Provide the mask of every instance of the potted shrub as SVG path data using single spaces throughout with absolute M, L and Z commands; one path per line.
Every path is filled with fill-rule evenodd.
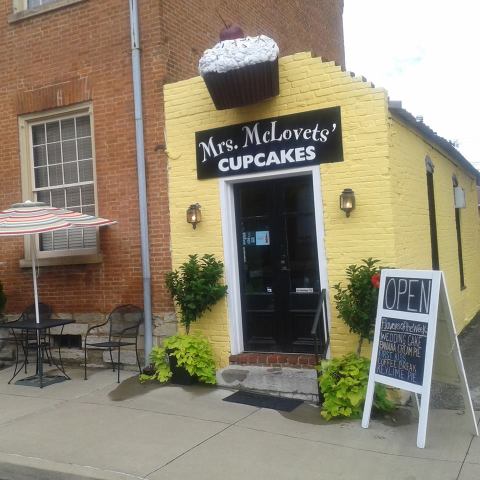
M 321 415 L 328 420 L 337 417 L 348 417 L 359 418 L 363 410 L 369 374 L 370 360 L 360 356 L 363 340 L 371 341 L 373 337 L 380 282 L 380 274 L 379 259 L 368 258 L 363 260 L 361 265 L 351 265 L 346 268 L 347 283 L 345 287 L 340 283 L 333 286 L 336 291 L 334 297 L 340 318 L 349 326 L 350 331 L 358 335 L 359 339 L 356 353 L 351 353 L 339 358 L 322 361 L 317 368 L 319 375 L 319 384 L 323 397 Z M 387 391 L 384 385 L 377 384 L 375 388 L 374 401 L 374 407 L 377 411 L 390 412 L 396 407 L 387 397 Z
M 203 337 L 195 335 L 175 335 L 164 340 L 163 346 L 157 346 L 153 348 L 150 357 L 152 362 L 150 367 L 151 371 L 140 374 L 140 381 L 157 380 L 162 383 L 166 382 L 172 379 L 173 383 L 188 385 L 196 382 L 200 382 L 208 384 L 216 384 L 216 373 L 215 363 L 211 347 L 207 339 Z M 172 377 L 176 373 L 177 377 L 174 382 Z M 185 370 L 179 372 L 179 368 Z
M 341 282 L 333 286 L 336 291 L 334 297 L 340 318 L 349 326 L 350 331 L 360 336 L 356 354 L 360 355 L 362 346 L 364 339 L 371 341 L 373 337 L 380 281 L 380 271 L 382 267 L 378 267 L 379 259 L 368 258 L 362 260 L 363 265 L 351 265 L 346 268 L 347 284 L 344 288 Z
M 359 418 L 362 414 L 366 393 L 369 375 L 370 360 L 352 353 L 342 357 L 324 361 L 316 368 L 321 374 L 318 381 L 323 397 L 321 415 L 327 420 L 339 417 Z M 373 407 L 379 412 L 390 412 L 396 407 L 387 397 L 387 391 L 384 385 L 376 384 Z
M 166 285 L 179 310 L 181 323 L 185 328 L 186 336 L 178 335 L 166 340 L 163 347 L 169 358 L 169 377 L 173 383 L 186 384 L 198 380 L 208 383 L 215 383 L 215 367 L 210 347 L 206 339 L 200 341 L 198 336 L 189 340 L 190 325 L 197 320 L 207 311 L 211 309 L 227 292 L 227 286 L 221 283 L 223 275 L 223 263 L 215 258 L 213 254 L 205 254 L 200 259 L 198 255 L 190 255 L 188 260 L 181 265 L 178 270 L 167 273 L 166 278 Z M 164 378 L 165 373 L 163 364 L 156 379 Z M 160 350 L 155 353 L 160 356 L 164 353 Z M 206 375 L 202 368 L 207 369 L 210 373 Z M 193 376 L 189 381 L 188 376 Z
M 179 309 L 180 315 L 180 320 L 188 336 L 191 323 L 196 321 L 208 310 L 227 294 L 227 286 L 222 284 L 221 280 L 223 276 L 223 263 L 215 259 L 212 254 L 206 254 L 200 258 L 196 255 L 190 255 L 189 260 L 181 265 L 178 270 L 166 274 L 166 285 Z

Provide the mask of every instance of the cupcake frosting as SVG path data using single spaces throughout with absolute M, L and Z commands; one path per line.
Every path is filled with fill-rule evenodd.
M 222 73 L 241 68 L 248 65 L 252 65 L 275 60 L 278 56 L 279 50 L 275 41 L 265 35 L 261 35 L 256 37 L 249 37 L 231 40 L 225 40 L 218 43 L 212 48 L 205 51 L 199 62 L 199 71 L 202 76 L 210 72 Z

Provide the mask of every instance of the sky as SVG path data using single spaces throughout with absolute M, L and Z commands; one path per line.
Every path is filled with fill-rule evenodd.
M 478 65 L 480 58 L 480 16 L 477 12 L 480 6 L 475 0 L 344 0 L 344 32 L 347 69 L 359 76 L 364 76 L 376 86 L 385 88 L 388 92 L 390 100 L 401 100 L 403 107 L 415 116 L 423 116 L 423 122 L 445 139 L 458 142 L 458 150 L 480 170 L 480 70 Z

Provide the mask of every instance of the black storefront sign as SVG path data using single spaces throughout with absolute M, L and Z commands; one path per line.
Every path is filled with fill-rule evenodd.
M 343 161 L 340 106 L 330 108 L 271 118 L 198 132 L 196 132 L 196 147 L 197 179 L 204 179 L 237 175 L 251 173 L 285 169 Z

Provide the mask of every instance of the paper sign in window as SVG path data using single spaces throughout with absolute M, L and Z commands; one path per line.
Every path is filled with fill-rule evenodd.
M 270 245 L 270 240 L 269 231 L 256 231 L 255 234 L 256 245 L 259 246 L 263 246 Z

